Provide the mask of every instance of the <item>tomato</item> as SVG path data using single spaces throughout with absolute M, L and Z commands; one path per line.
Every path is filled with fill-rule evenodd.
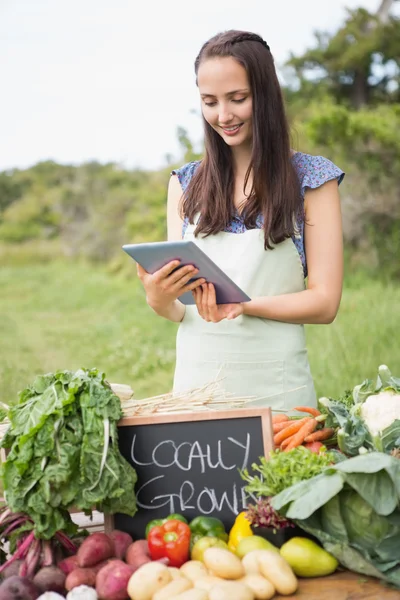
M 309 450 L 314 453 L 319 454 L 320 451 L 323 446 L 324 448 L 324 446 L 321 442 L 317 441 L 314 442 L 306 443 L 303 445 Z

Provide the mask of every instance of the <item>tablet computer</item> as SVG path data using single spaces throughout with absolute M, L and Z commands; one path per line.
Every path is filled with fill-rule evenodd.
M 121 248 L 128 254 L 149 273 L 154 273 L 168 263 L 175 260 L 180 260 L 180 267 L 187 265 L 193 265 L 200 270 L 191 281 L 203 277 L 208 283 L 212 283 L 215 287 L 217 304 L 240 303 L 252 300 L 192 241 L 181 241 L 145 243 L 139 244 L 126 244 Z M 185 305 L 196 304 L 191 292 L 186 292 L 178 298 Z

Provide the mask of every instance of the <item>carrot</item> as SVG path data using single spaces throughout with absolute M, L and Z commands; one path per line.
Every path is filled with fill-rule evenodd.
M 315 417 L 321 415 L 321 412 L 317 409 L 312 407 L 302 406 L 297 406 L 299 407 L 294 407 L 293 410 L 295 410 L 299 412 L 303 412 L 308 413 Z
M 325 428 L 317 431 L 307 436 L 304 440 L 307 443 L 324 440 L 326 440 L 333 436 L 335 432 L 335 428 Z
M 289 420 L 289 417 L 285 414 L 277 414 L 272 416 L 272 423 L 275 424 L 287 421 Z
M 278 433 L 274 437 L 274 443 L 276 447 L 280 445 L 284 440 L 292 435 L 301 429 L 305 422 L 311 421 L 311 417 L 304 417 L 306 418 L 296 420 L 287 427 Z
M 289 451 L 294 448 L 300 446 L 304 442 L 305 438 L 313 432 L 317 426 L 318 422 L 314 419 L 310 419 L 303 424 L 296 434 L 292 436 L 290 443 L 285 447 L 285 452 Z
M 287 438 L 281 443 L 280 448 L 282 450 L 284 450 L 290 442 L 291 440 L 295 434 L 293 434 L 293 435 Z
M 281 431 L 292 424 L 292 421 L 288 421 L 290 420 L 284 422 L 273 424 L 273 433 L 275 434 Z

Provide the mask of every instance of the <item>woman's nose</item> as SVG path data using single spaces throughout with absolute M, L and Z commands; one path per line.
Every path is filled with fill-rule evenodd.
M 232 119 L 232 114 L 228 107 L 220 106 L 219 115 L 219 123 L 223 125 L 224 124 L 228 124 Z

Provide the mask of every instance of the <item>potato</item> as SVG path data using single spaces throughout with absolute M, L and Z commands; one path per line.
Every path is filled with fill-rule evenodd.
M 156 561 L 147 563 L 138 568 L 129 579 L 127 590 L 129 596 L 131 600 L 151 600 L 154 594 L 168 584 L 172 579 L 171 575 L 167 566 L 159 562 Z
M 254 550 L 246 554 L 242 559 L 242 564 L 246 574 L 260 574 L 260 566 L 258 560 L 258 556 L 261 550 Z
M 272 583 L 267 579 L 261 575 L 256 573 L 246 575 L 244 578 L 243 578 L 238 581 L 242 583 L 252 590 L 254 594 L 256 600 L 269 600 L 273 598 L 275 594 L 275 589 Z
M 198 579 L 194 582 L 194 587 L 197 589 L 201 589 L 206 591 L 209 592 L 211 588 L 217 584 L 221 583 L 222 579 L 215 576 L 209 575 Z
M 242 583 L 235 581 L 224 581 L 214 586 L 213 586 L 209 592 L 209 600 L 254 600 L 255 596 L 251 589 Z
M 65 590 L 69 591 L 78 586 L 83 585 L 94 587 L 96 582 L 96 571 L 91 568 L 83 568 L 77 567 L 67 575 L 65 582 Z
M 181 577 L 182 578 L 173 580 L 161 589 L 154 594 L 152 600 L 175 600 L 176 596 L 187 590 L 191 589 L 193 586 L 192 582 L 185 578 Z
M 96 591 L 99 597 L 103 600 L 126 600 L 127 596 L 127 588 L 128 582 L 135 569 L 131 566 L 119 559 L 112 560 L 99 571 L 96 576 Z
M 238 579 L 244 576 L 245 574 L 244 568 L 240 559 L 230 551 L 220 548 L 211 547 L 205 550 L 203 557 L 205 566 L 211 570 L 213 574 L 224 579 Z
M 208 572 L 206 566 L 200 561 L 194 560 L 190 560 L 183 564 L 180 568 L 180 572 L 187 578 L 193 582 L 200 578 L 207 576 Z
M 272 583 L 279 594 L 286 595 L 290 595 L 295 593 L 298 586 L 298 582 L 296 577 L 288 563 L 283 559 L 281 555 L 273 551 L 263 549 L 257 557 L 261 574 L 265 577 Z
M 104 532 L 96 532 L 85 538 L 78 550 L 77 554 L 79 567 L 90 567 L 109 558 L 113 557 L 114 553 L 114 543 Z
M 57 566 L 67 575 L 71 572 L 76 568 L 78 567 L 78 556 L 76 555 L 72 555 L 58 562 Z
M 147 540 L 137 540 L 131 544 L 130 544 L 126 551 L 125 558 L 125 562 L 133 567 L 138 568 L 147 563 L 151 563 L 151 560 Z
M 207 592 L 203 590 L 195 589 L 190 589 L 176 596 L 174 600 L 209 600 L 209 597 Z
M 184 574 L 181 572 L 179 568 L 175 567 L 168 567 L 168 569 L 171 575 L 172 580 L 181 579 L 181 578 L 185 578 Z
M 109 538 L 113 541 L 114 545 L 114 554 L 117 559 L 125 560 L 126 552 L 129 546 L 133 543 L 133 539 L 128 533 L 118 530 L 114 529 L 108 534 Z

